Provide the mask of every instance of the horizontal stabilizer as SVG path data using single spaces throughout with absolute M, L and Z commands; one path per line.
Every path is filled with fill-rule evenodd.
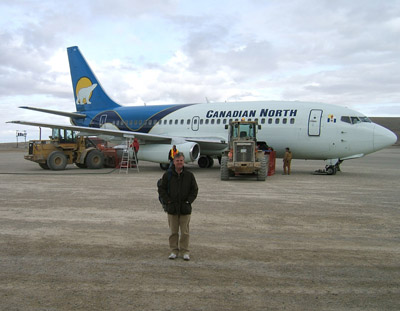
M 81 132 L 81 134 L 86 136 L 91 135 L 95 136 L 106 135 L 114 137 L 126 139 L 124 138 L 129 137 L 135 137 L 139 139 L 153 143 L 157 143 L 170 144 L 173 138 L 167 136 L 150 134 L 146 133 L 127 131 L 123 131 L 110 129 L 96 128 L 90 127 L 69 125 L 59 124 L 54 124 L 33 122 L 21 121 L 9 121 L 6 123 L 11 123 L 18 124 L 41 127 L 49 128 L 53 128 L 66 129 L 74 131 Z
M 54 110 L 39 108 L 25 106 L 21 106 L 18 108 L 21 108 L 36 111 L 43 112 L 51 114 L 63 116 L 73 118 L 86 118 L 86 114 L 79 113 L 75 112 L 67 112 Z

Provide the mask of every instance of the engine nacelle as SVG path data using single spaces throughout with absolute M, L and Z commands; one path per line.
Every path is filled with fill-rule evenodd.
M 169 163 L 168 157 L 169 153 L 173 146 L 174 145 L 160 144 L 149 144 L 147 145 L 140 145 L 140 147 L 137 155 L 139 160 L 154 162 L 159 163 Z M 178 151 L 183 153 L 185 157 L 185 162 L 192 162 L 198 159 L 200 152 L 200 148 L 198 144 L 193 142 L 188 142 L 181 144 L 175 144 Z

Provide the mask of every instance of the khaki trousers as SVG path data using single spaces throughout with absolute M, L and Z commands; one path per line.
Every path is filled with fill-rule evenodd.
M 291 160 L 284 160 L 283 163 L 284 174 L 288 173 L 290 176 L 291 170 Z
M 189 254 L 189 226 L 191 215 L 174 215 L 168 214 L 168 221 L 171 234 L 170 233 L 169 239 L 169 243 L 171 252 L 178 255 L 181 251 L 182 255 Z M 179 228 L 180 230 L 180 238 L 179 235 Z

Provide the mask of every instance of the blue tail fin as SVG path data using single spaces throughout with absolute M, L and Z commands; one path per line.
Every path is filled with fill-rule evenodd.
M 76 111 L 80 112 L 92 110 L 111 110 L 120 106 L 109 97 L 104 90 L 84 58 L 77 46 L 67 48 L 67 49 L 74 95 L 76 107 Z

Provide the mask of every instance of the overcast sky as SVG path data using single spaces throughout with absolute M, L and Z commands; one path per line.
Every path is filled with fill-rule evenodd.
M 0 142 L 15 141 L 16 130 L 27 130 L 29 139 L 38 139 L 37 128 L 5 124 L 8 120 L 27 120 L 69 124 L 69 119 L 20 109 L 21 105 L 68 111 L 75 111 L 66 47 L 77 45 L 110 96 L 122 105 L 163 104 L 214 101 L 266 100 L 295 100 L 323 102 L 347 106 L 369 116 L 400 116 L 400 0 L 274 0 L 211 0 L 194 1 L 164 0 L 82 0 L 78 1 L 44 0 L 0 0 Z

